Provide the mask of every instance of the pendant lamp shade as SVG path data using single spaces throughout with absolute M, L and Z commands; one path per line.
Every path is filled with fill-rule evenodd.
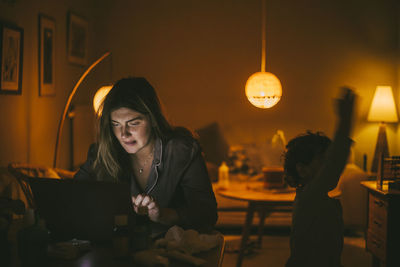
M 262 40 L 261 71 L 253 74 L 249 77 L 246 83 L 245 87 L 245 91 L 247 98 L 251 104 L 259 108 L 270 108 L 277 104 L 280 100 L 282 96 L 282 88 L 280 80 L 273 74 L 269 72 L 266 72 L 266 10 L 266 1 L 262 0 L 262 32 L 261 30 Z
M 255 106 L 259 108 L 271 108 L 280 101 L 282 94 L 282 87 L 280 82 L 278 78 L 274 74 L 267 72 L 257 72 L 250 76 L 246 83 L 245 89 L 246 95 L 249 101 Z

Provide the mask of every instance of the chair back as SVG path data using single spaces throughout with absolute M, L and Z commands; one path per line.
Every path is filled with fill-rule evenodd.
M 34 201 L 33 194 L 30 187 L 28 182 L 28 178 L 41 178 L 64 179 L 68 179 L 73 178 L 75 172 L 57 168 L 51 168 L 46 166 L 30 164 L 26 163 L 11 163 L 7 166 L 9 171 L 16 179 L 21 188 L 21 189 L 27 200 L 28 208 L 36 208 Z

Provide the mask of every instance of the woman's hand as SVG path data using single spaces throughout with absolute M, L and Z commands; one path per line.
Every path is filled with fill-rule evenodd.
M 148 215 L 151 221 L 158 222 L 160 221 L 161 213 L 160 207 L 154 199 L 154 198 L 148 195 L 142 194 L 140 194 L 136 196 L 137 197 L 132 196 L 132 202 L 135 212 L 140 215 Z
M 142 194 L 135 196 L 137 197 L 132 196 L 132 202 L 134 209 L 137 214 L 144 215 L 149 215 L 150 220 L 164 224 L 169 225 L 173 225 L 178 223 L 179 217 L 175 209 L 167 208 L 160 208 L 154 198 L 148 195 Z

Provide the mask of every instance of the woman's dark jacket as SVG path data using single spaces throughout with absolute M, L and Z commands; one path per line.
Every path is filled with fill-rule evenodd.
M 211 231 L 217 220 L 217 206 L 215 197 L 202 154 L 199 145 L 194 138 L 185 138 L 173 138 L 165 142 L 158 138 L 155 143 L 154 157 L 146 188 L 142 191 L 135 178 L 133 172 L 127 173 L 119 180 L 126 180 L 130 181 L 131 187 L 131 194 L 135 196 L 142 193 L 152 196 L 162 208 L 171 208 L 176 210 L 179 216 L 179 225 L 186 229 L 194 229 L 203 232 Z M 74 179 L 89 180 L 100 180 L 96 175 L 92 167 L 97 154 L 97 145 L 92 145 L 89 150 L 87 160 L 80 168 Z M 169 228 L 167 226 L 155 223 L 153 225 L 153 234 L 164 232 Z

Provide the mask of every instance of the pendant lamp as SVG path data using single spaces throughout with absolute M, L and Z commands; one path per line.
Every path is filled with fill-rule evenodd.
M 261 71 L 255 73 L 250 76 L 246 83 L 245 89 L 246 95 L 251 104 L 259 108 L 270 108 L 277 104 L 280 100 L 282 95 L 282 87 L 280 82 L 278 78 L 273 74 L 265 71 L 266 52 L 266 11 L 266 7 L 265 0 L 262 0 L 262 52 L 261 67 Z

